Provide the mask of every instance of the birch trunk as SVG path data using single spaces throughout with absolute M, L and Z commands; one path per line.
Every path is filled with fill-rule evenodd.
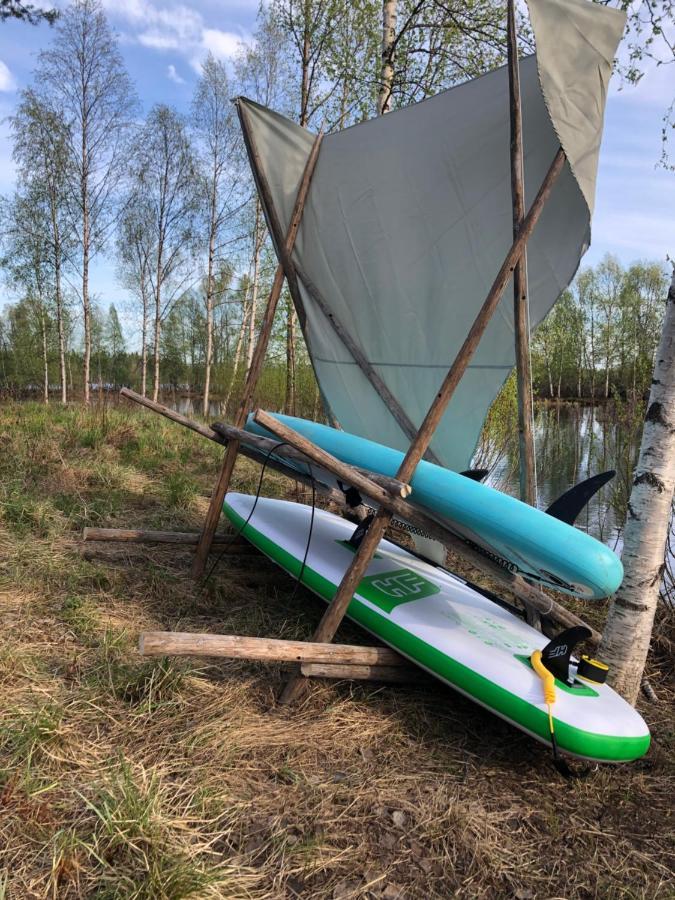
M 239 362 L 245 334 L 249 312 L 247 306 L 247 295 L 244 298 L 244 306 L 241 325 L 238 336 L 235 351 L 232 374 L 226 395 L 224 400 L 223 407 L 224 412 L 226 413 L 234 386 L 239 366 Z
M 147 289 L 146 284 L 141 284 L 142 311 L 141 351 L 141 395 L 146 398 L 147 388 L 147 364 L 148 360 L 147 343 L 148 304 Z
M 250 368 L 252 360 L 255 344 L 255 331 L 257 304 L 260 261 L 263 240 L 262 237 L 260 200 L 256 200 L 256 210 L 254 230 L 254 249 L 252 283 L 252 292 L 249 325 L 248 343 L 246 360 L 247 372 Z
M 629 502 L 624 537 L 623 559 L 625 574 L 623 583 L 611 605 L 600 651 L 601 657 L 610 665 L 610 678 L 614 687 L 632 704 L 636 702 L 648 652 L 664 564 L 672 499 L 675 486 L 675 271 L 666 303 L 666 311 L 660 343 L 656 355 L 652 383 L 639 456 Z
M 397 0 L 384 0 L 383 8 L 382 50 L 381 59 L 380 84 L 377 101 L 377 115 L 382 115 L 390 111 L 394 76 L 394 53 L 397 19 Z
M 287 307 L 287 337 L 286 358 L 287 356 L 285 410 L 286 414 L 295 415 L 296 402 L 295 397 L 295 331 L 294 327 L 295 315 L 293 305 L 289 300 Z
M 43 364 L 43 397 L 45 405 L 49 403 L 49 373 L 48 358 L 47 331 L 44 305 L 41 300 L 40 310 L 41 332 L 42 342 Z
M 161 318 L 161 293 L 162 271 L 162 246 L 160 241 L 160 245 L 158 253 L 155 294 L 154 338 L 153 382 L 153 399 L 156 403 L 159 397 L 160 377 L 160 340 Z
M 208 418 L 211 374 L 213 351 L 214 269 L 217 223 L 218 171 L 218 160 L 215 156 L 211 184 L 210 213 L 208 259 L 206 299 L 206 351 L 203 405 L 203 416 Z

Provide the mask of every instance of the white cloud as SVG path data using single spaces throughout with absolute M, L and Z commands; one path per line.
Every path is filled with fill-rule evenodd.
M 175 83 L 180 85 L 185 84 L 185 81 L 180 75 L 173 64 L 169 64 L 167 70 L 167 77 Z
M 16 90 L 16 83 L 14 78 L 8 67 L 4 62 L 0 60 L 0 91 L 5 92 L 10 92 Z
M 241 36 L 231 32 L 214 29 L 204 28 L 202 35 L 202 45 L 206 51 L 211 51 L 218 59 L 225 59 L 230 58 L 235 55 L 242 42 Z

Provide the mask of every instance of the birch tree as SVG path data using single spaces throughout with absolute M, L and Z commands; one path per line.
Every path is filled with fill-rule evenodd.
M 203 65 L 201 77 L 196 90 L 192 108 L 192 121 L 198 138 L 204 175 L 206 219 L 207 269 L 205 282 L 206 346 L 204 365 L 203 416 L 208 416 L 213 356 L 213 317 L 214 305 L 219 299 L 216 294 L 216 269 L 222 254 L 224 228 L 232 216 L 239 184 L 235 169 L 236 153 L 239 142 L 239 130 L 235 123 L 227 74 L 224 64 L 209 53 Z
M 40 53 L 35 76 L 45 100 L 67 129 L 70 164 L 68 202 L 79 245 L 84 341 L 83 374 L 85 403 L 90 399 L 91 336 L 90 265 L 93 256 L 104 246 L 114 219 L 117 189 L 124 174 L 125 142 L 137 105 L 135 93 L 99 0 L 76 0 L 59 18 L 55 38 L 50 48 Z
M 609 664 L 612 684 L 631 704 L 636 702 L 649 647 L 662 577 L 675 481 L 675 270 L 667 299 L 665 316 L 660 343 L 657 349 L 651 388 L 639 456 L 630 497 L 624 536 L 623 560 L 625 575 L 623 583 L 611 604 L 600 650 L 601 657 Z
M 155 231 L 153 225 L 152 210 L 146 198 L 133 191 L 126 199 L 125 211 L 120 221 L 117 236 L 118 277 L 121 282 L 131 293 L 140 305 L 141 357 L 141 394 L 145 397 L 147 393 L 148 343 L 149 312 L 152 293 L 152 261 Z
M 132 177 L 136 195 L 143 198 L 152 231 L 150 277 L 154 310 L 153 333 L 153 400 L 158 401 L 160 386 L 160 342 L 162 321 L 174 302 L 194 280 L 195 225 L 199 199 L 197 188 L 197 168 L 185 121 L 176 111 L 165 105 L 156 105 L 150 112 L 138 135 L 132 167 Z
M 75 249 L 73 232 L 66 208 L 69 174 L 68 135 L 62 121 L 34 90 L 25 90 L 22 95 L 20 104 L 10 123 L 12 129 L 14 158 L 18 165 L 20 179 L 34 185 L 33 191 L 41 195 L 46 228 L 41 226 L 42 239 L 47 242 L 53 276 L 56 323 L 58 342 L 61 403 L 67 403 L 66 354 L 63 277 L 65 271 L 71 269 L 71 257 Z

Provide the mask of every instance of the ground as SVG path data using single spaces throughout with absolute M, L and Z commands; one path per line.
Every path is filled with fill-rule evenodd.
M 83 525 L 197 529 L 223 450 L 196 435 L 143 410 L 3 404 L 0 415 L 0 898 L 421 898 L 669 898 L 675 896 L 673 818 L 675 721 L 668 623 L 661 623 L 648 674 L 659 701 L 639 704 L 654 736 L 648 757 L 630 765 L 596 768 L 584 778 L 566 782 L 554 771 L 547 749 L 444 687 L 315 682 L 299 707 L 280 710 L 273 705 L 286 673 L 281 666 L 233 662 L 143 659 L 136 649 L 139 632 L 149 628 L 295 637 L 309 636 L 323 606 L 258 555 L 221 559 L 204 587 L 189 579 L 189 552 L 130 545 L 94 548 L 79 541 Z M 255 488 L 258 468 L 240 460 L 233 480 L 239 489 Z M 266 473 L 264 491 L 280 495 L 292 489 L 280 475 Z M 338 637 L 348 642 L 367 642 L 367 636 L 347 624 Z M 596 625 L 602 623 L 603 604 L 592 607 Z

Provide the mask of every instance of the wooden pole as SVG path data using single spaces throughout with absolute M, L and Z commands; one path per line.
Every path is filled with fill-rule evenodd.
M 250 410 L 269 342 L 274 318 L 284 279 L 284 267 L 283 262 L 277 268 L 263 319 L 261 329 L 247 376 L 241 401 L 235 421 L 237 427 L 243 426 Z M 220 473 L 212 494 L 209 507 L 195 555 L 192 568 L 192 577 L 201 578 L 204 572 L 209 551 L 221 514 L 223 501 L 227 491 L 239 448 L 238 442 L 232 441 L 228 446 Z M 285 241 L 279 251 L 283 261 L 292 251 L 300 223 L 311 180 L 317 161 L 322 138 L 319 133 L 312 148 L 301 180 Z M 247 145 L 251 145 L 251 136 L 247 129 L 247 118 L 242 115 L 242 124 Z
M 520 499 L 531 505 L 536 505 L 535 465 L 532 423 L 533 419 L 529 337 L 527 266 L 527 252 L 525 248 L 513 272 L 515 349 L 516 363 L 519 449 Z M 507 33 L 511 139 L 510 143 L 511 187 L 513 210 L 513 238 L 517 237 L 525 212 L 522 122 L 520 83 L 515 12 L 515 0 L 507 0 Z
M 520 576 L 501 566 L 436 521 L 430 514 L 393 494 L 381 499 L 381 507 L 405 522 L 412 524 L 432 538 L 438 540 L 445 546 L 491 577 L 505 585 L 525 606 L 554 619 L 564 626 L 582 625 L 589 626 L 585 622 Z M 314 444 L 291 428 L 268 414 L 256 412 L 254 418 L 282 440 L 301 451 L 301 458 L 309 461 L 346 481 L 350 480 L 350 472 L 344 469 L 345 464 Z M 600 640 L 600 633 L 593 631 L 592 641 L 596 643 Z
M 336 644 L 242 636 L 176 632 L 146 632 L 139 637 L 139 649 L 141 654 L 147 656 L 193 656 L 256 660 L 271 662 L 303 662 L 321 664 L 330 664 L 380 666 L 408 666 L 407 662 L 394 650 L 384 647 Z
M 402 501 L 404 506 L 390 507 L 400 518 L 419 528 L 466 560 L 477 569 L 502 584 L 527 607 L 532 607 L 545 615 L 549 616 L 565 627 L 586 623 L 520 576 L 500 566 L 448 530 L 420 509 Z M 238 452 L 257 462 L 309 487 L 314 487 L 316 491 L 339 506 L 344 506 L 344 493 L 317 480 L 313 483 L 311 478 L 279 459 L 268 455 L 275 442 L 265 438 L 251 435 L 233 426 L 224 426 L 222 435 L 164 406 L 127 389 L 122 389 L 122 395 L 214 442 L 224 445 L 231 439 L 242 441 Z M 312 456 L 300 453 L 297 458 L 305 462 L 316 462 Z M 290 459 L 289 446 L 276 450 L 277 457 L 288 453 Z M 255 437 L 262 442 L 256 450 L 253 443 L 247 442 Z M 597 644 L 601 636 L 594 631 L 591 640 Z M 233 438 L 223 436 L 232 432 Z M 378 477 L 373 473 L 369 473 L 372 478 Z
M 272 454 L 293 462 L 298 462 L 306 466 L 314 461 L 291 445 L 280 446 L 278 441 L 222 423 L 213 423 L 212 427 L 214 431 L 226 440 L 236 440 L 267 456 Z M 369 496 L 374 483 L 377 487 L 377 499 L 383 491 L 406 499 L 412 492 L 411 486 L 388 476 L 358 467 L 352 466 L 341 462 L 333 457 L 329 457 L 337 470 L 333 473 L 354 485 L 354 477 L 361 479 L 364 493 Z M 269 414 L 256 410 L 266 422 Z M 298 434 L 291 429 L 293 435 Z
M 396 477 L 408 483 L 427 448 L 458 384 L 465 372 L 483 334 L 502 297 L 505 288 L 536 224 L 551 190 L 562 170 L 565 162 L 565 153 L 559 148 L 530 209 L 519 231 L 467 336 L 428 411 L 415 439 L 406 453 Z M 392 518 L 392 513 L 382 506 L 367 531 L 343 578 L 333 599 L 315 631 L 314 640 L 324 642 L 332 640 L 345 614 L 349 604 Z M 301 692 L 303 683 L 297 673 L 286 685 L 280 699 L 282 703 L 292 702 Z
M 84 527 L 82 536 L 83 542 L 121 542 L 144 543 L 163 543 L 189 545 L 196 545 L 199 538 L 199 532 L 181 532 L 149 531 L 133 529 L 107 528 L 98 528 Z M 219 534 L 214 537 L 214 544 L 235 546 L 239 549 L 252 546 L 244 538 L 228 535 Z
M 302 663 L 300 667 L 301 673 L 304 677 L 325 678 L 343 680 L 363 680 L 396 683 L 418 683 L 427 685 L 433 681 L 424 671 L 415 667 L 406 665 L 396 666 L 372 665 L 351 665 L 308 663 Z

